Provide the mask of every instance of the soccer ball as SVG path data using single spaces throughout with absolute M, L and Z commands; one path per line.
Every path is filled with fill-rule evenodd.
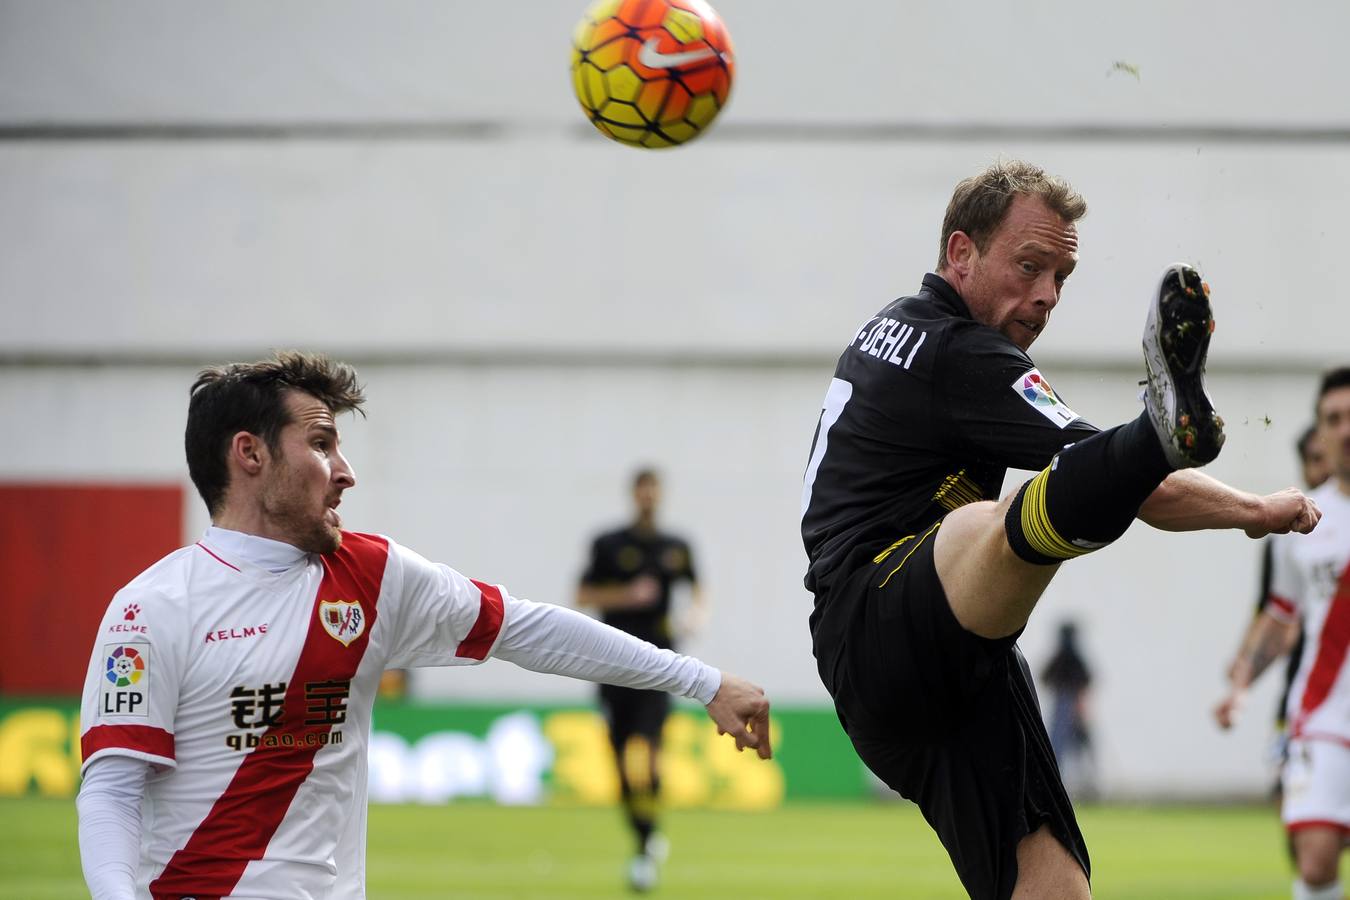
M 594 126 L 605 135 L 621 143 L 648 148 L 677 146 L 703 133 L 726 104 L 735 72 L 731 38 L 717 14 L 704 0 L 598 0 L 589 7 L 574 32 L 571 71 L 575 95 Z

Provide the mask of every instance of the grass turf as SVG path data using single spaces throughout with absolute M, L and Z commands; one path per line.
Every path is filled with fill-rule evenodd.
M 668 813 L 663 823 L 673 847 L 657 896 L 668 898 L 907 898 L 930 900 L 965 897 L 940 846 L 914 808 L 906 804 L 862 805 L 795 805 L 768 814 L 692 811 Z M 628 898 L 621 881 L 630 841 L 615 810 L 550 807 L 511 809 L 484 805 L 440 807 L 372 806 L 369 823 L 368 894 L 373 900 L 439 900 L 443 898 Z M 1079 815 L 1094 858 L 1094 895 L 1100 900 L 1281 900 L 1288 896 L 1290 877 L 1276 815 L 1269 808 L 1087 807 Z M 11 825 L 0 873 L 0 897 L 45 900 L 87 897 L 80 873 L 73 802 L 2 799 L 0 812 Z

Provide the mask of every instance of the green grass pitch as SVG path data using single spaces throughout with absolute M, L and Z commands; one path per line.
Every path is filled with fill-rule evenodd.
M 912 806 L 897 803 L 870 805 L 791 805 L 773 813 L 673 812 L 664 818 L 673 851 L 655 896 L 669 898 L 908 898 L 934 900 L 965 898 L 938 843 Z M 629 842 L 616 810 L 553 807 L 510 809 L 480 804 L 439 807 L 377 806 L 370 809 L 367 895 L 373 900 L 440 900 L 444 898 L 623 898 L 622 874 Z M 1197 808 L 1087 807 L 1079 815 L 1094 858 L 1094 895 L 1101 900 L 1280 900 L 1287 897 L 1291 879 L 1274 810 L 1266 808 Z M 69 801 L 0 799 L 0 813 L 10 825 L 0 876 L 0 897 L 45 900 L 87 897 L 80 874 L 74 806 Z

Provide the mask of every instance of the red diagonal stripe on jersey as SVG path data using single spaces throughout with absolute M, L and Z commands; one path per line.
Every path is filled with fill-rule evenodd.
M 500 590 L 495 586 L 470 579 L 475 586 L 480 590 L 481 598 L 480 612 L 471 630 L 456 650 L 456 656 L 481 660 L 486 657 L 497 637 L 504 617 L 504 601 Z
M 377 616 L 376 604 L 388 556 L 388 544 L 380 537 L 345 533 L 339 550 L 321 557 L 325 572 L 313 603 L 309 629 L 284 696 L 282 722 L 261 734 L 262 741 L 274 735 L 279 746 L 255 749 L 241 763 L 233 779 L 182 849 L 178 850 L 150 887 L 154 900 L 176 900 L 186 895 L 204 900 L 230 895 L 250 861 L 261 859 L 302 783 L 310 776 L 318 749 L 317 736 L 331 731 L 331 725 L 305 725 L 305 683 L 351 679 L 365 651 Z M 363 634 L 346 647 L 328 633 L 317 614 L 321 601 L 360 600 L 367 619 Z M 221 715 L 228 715 L 228 706 L 222 701 Z
M 82 761 L 86 761 L 96 753 L 104 749 L 115 748 L 137 751 L 169 759 L 174 759 L 174 736 L 162 728 L 145 725 L 98 725 L 90 728 L 81 738 L 81 749 Z
M 1350 644 L 1350 566 L 1346 567 L 1340 577 L 1320 634 L 1317 652 L 1304 689 L 1295 734 L 1301 732 L 1301 725 L 1326 699 L 1343 667 Z

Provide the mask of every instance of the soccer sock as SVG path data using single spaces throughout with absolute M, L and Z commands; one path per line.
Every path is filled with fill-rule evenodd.
M 1101 548 L 1120 537 L 1133 521 L 1141 504 L 1172 471 L 1146 412 L 1133 421 L 1095 435 L 1058 452 L 1050 466 L 1022 486 L 1004 518 L 1008 544 L 1021 559 L 1034 564 L 1053 565 Z
M 627 816 L 636 836 L 639 854 L 645 853 L 648 839 L 654 831 L 659 783 L 655 770 L 653 756 L 655 749 L 645 737 L 635 735 L 629 737 L 623 748 L 620 768 L 622 797 Z
M 624 805 L 630 825 L 633 829 L 637 840 L 637 850 L 638 854 L 645 853 L 648 839 L 655 830 L 655 823 L 649 812 L 650 804 L 645 798 L 637 797 L 634 792 L 629 791 L 624 793 Z
M 1293 884 L 1292 894 L 1293 900 L 1342 900 L 1343 896 L 1339 880 L 1320 887 L 1311 887 L 1298 878 Z

